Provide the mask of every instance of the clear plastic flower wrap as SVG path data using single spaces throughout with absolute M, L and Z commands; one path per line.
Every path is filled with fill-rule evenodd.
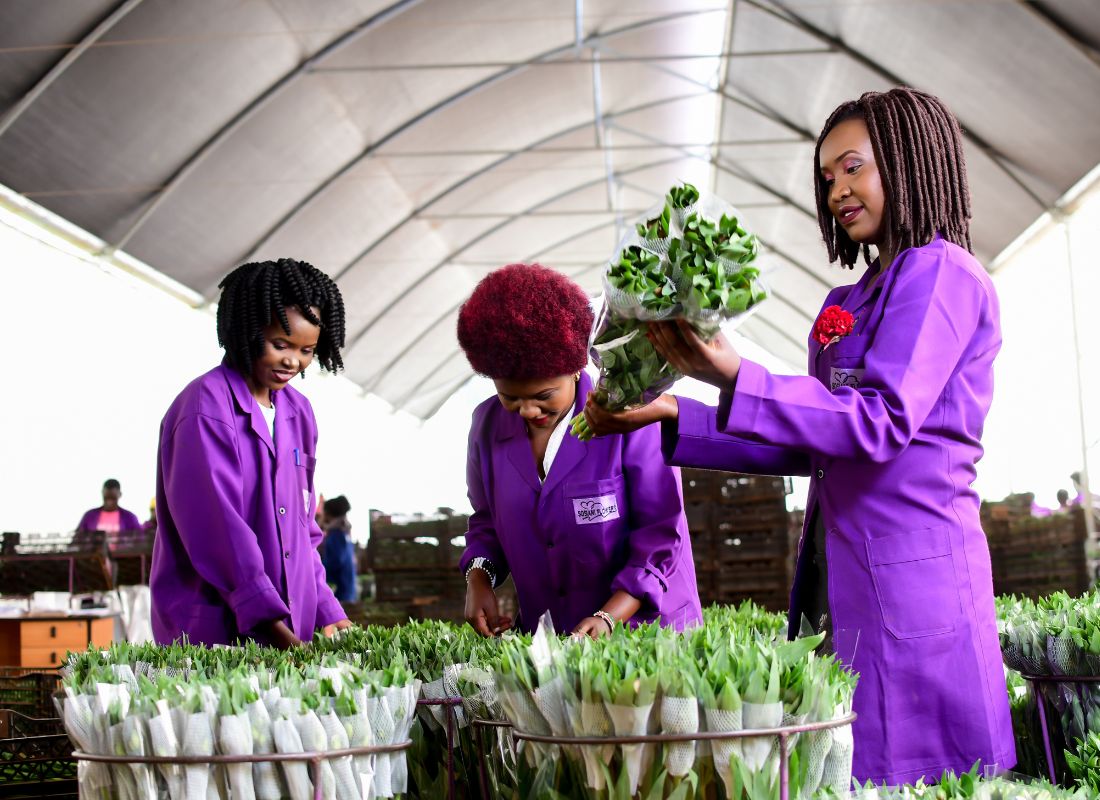
M 753 265 L 759 251 L 756 236 L 746 230 L 735 207 L 712 195 L 702 195 L 690 184 L 671 188 L 665 204 L 649 211 L 625 237 L 603 273 L 603 300 L 590 341 L 590 358 L 601 372 L 595 388 L 597 403 L 615 412 L 645 405 L 670 388 L 681 376 L 661 357 L 645 335 L 648 324 L 661 320 L 686 319 L 704 340 L 711 340 L 724 324 L 745 316 L 768 296 L 757 269 Z M 573 419 L 572 430 L 582 440 L 592 437 L 582 414 Z

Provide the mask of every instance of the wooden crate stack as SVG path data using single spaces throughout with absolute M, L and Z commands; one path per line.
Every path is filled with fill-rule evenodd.
M 1070 512 L 1037 517 L 1031 515 L 1031 494 L 1011 496 L 1001 503 L 982 503 L 982 522 L 989 544 L 992 566 L 994 589 L 997 594 L 1017 594 L 1036 598 L 1061 590 L 1077 595 L 1087 590 L 1089 581 L 1085 544 L 1086 533 L 1083 509 L 1077 508 Z
M 448 516 L 440 519 L 415 520 L 404 523 L 395 523 L 385 516 L 373 520 L 367 549 L 366 566 L 373 573 L 376 603 L 392 606 L 406 606 L 411 617 L 461 620 L 464 606 L 465 582 L 457 569 L 463 548 L 452 543 L 453 538 L 465 535 L 467 527 L 467 516 Z
M 788 480 L 781 477 L 744 475 L 733 473 L 684 469 L 682 473 L 686 514 L 691 535 L 701 603 L 736 603 L 750 598 L 771 610 L 787 609 L 793 562 L 790 519 L 786 506 L 786 497 L 791 491 Z

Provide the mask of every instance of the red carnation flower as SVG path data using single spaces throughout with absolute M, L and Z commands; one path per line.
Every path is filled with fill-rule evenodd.
M 837 305 L 832 305 L 822 311 L 814 326 L 813 337 L 824 348 L 852 332 L 855 320 L 852 314 Z

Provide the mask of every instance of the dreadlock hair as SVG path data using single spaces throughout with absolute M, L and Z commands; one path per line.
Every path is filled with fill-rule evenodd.
M 297 307 L 303 316 L 321 329 L 315 355 L 322 368 L 334 373 L 344 367 L 339 348 L 344 346 L 345 330 L 344 306 L 340 291 L 335 282 L 322 272 L 306 262 L 284 258 L 277 261 L 253 262 L 237 267 L 218 284 L 222 291 L 217 312 L 217 327 L 219 344 L 224 347 L 229 364 L 244 376 L 251 372 L 254 360 L 260 356 L 264 347 L 264 328 L 277 319 L 288 336 L 291 331 L 286 309 L 291 306 Z M 320 310 L 319 316 L 312 313 L 313 306 Z
M 843 103 L 828 118 L 817 141 L 814 157 L 814 176 L 819 227 L 827 248 L 830 262 L 840 261 L 849 268 L 853 267 L 860 250 L 860 244 L 853 241 L 829 209 L 829 188 L 819 170 L 820 152 L 823 141 L 837 124 L 858 117 L 866 123 L 885 194 L 886 214 L 884 219 L 897 252 L 929 243 L 937 232 L 950 241 L 972 252 L 969 224 L 971 209 L 960 127 L 955 117 L 939 99 L 930 94 L 907 87 L 899 87 L 883 93 L 867 92 L 857 100 Z M 870 263 L 870 247 L 864 243 L 862 247 L 865 262 Z

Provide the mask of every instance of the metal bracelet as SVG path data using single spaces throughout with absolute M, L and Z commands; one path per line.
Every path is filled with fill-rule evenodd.
M 616 620 L 611 614 L 601 609 L 596 611 L 593 616 L 601 619 L 608 625 L 611 632 L 614 632 Z
M 496 581 L 496 577 L 493 571 L 489 566 L 487 559 L 481 559 L 485 563 L 471 563 L 468 567 L 465 573 L 465 579 L 468 584 L 471 571 L 478 569 L 484 572 L 488 577 L 490 581 L 491 587 L 495 589 Z M 475 562 L 480 559 L 473 559 Z

